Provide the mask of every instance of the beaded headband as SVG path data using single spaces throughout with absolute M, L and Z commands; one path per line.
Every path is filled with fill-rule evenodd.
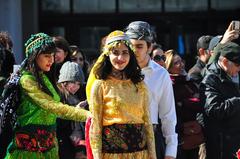
M 54 43 L 52 37 L 51 37 L 44 33 L 38 33 L 30 36 L 32 37 L 30 38 L 29 39 L 25 44 L 25 48 L 26 46 L 25 52 L 27 57 L 31 54 L 37 49 L 39 49 L 42 45 L 46 45 L 49 44 Z

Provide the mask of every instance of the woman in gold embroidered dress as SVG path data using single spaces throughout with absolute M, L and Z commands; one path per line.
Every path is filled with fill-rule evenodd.
M 131 45 L 128 36 L 121 31 L 113 31 L 107 37 L 103 52 L 93 67 L 88 80 L 87 89 L 87 96 L 89 100 L 90 110 L 93 116 L 91 123 L 89 132 L 90 144 L 93 156 L 94 159 L 124 159 L 122 158 L 131 159 L 156 159 L 154 140 L 154 136 L 151 121 L 150 123 L 149 110 L 148 92 L 143 80 L 144 77 L 141 73 L 140 67 L 138 65 Z
M 60 98 L 50 81 L 44 73 L 50 70 L 50 68 L 54 61 L 54 57 L 55 45 L 51 37 L 43 33 L 39 33 L 32 36 L 26 43 L 26 63 L 20 71 L 22 75 L 20 79 L 20 104 L 17 109 L 17 125 L 14 131 L 14 137 L 10 145 L 9 144 L 7 155 L 4 159 L 58 159 L 58 145 L 56 137 L 56 118 L 58 117 L 71 120 L 84 121 L 90 116 L 90 112 L 82 109 L 69 106 L 60 102 Z

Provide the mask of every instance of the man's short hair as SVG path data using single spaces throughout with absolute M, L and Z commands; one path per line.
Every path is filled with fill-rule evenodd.
M 209 35 L 206 35 L 202 36 L 198 39 L 197 44 L 197 50 L 200 50 L 198 49 L 203 48 L 205 50 L 207 50 L 209 46 L 209 44 L 211 40 L 211 39 L 214 37 Z

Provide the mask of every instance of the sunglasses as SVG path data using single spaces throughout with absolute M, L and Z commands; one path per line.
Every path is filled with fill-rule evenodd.
M 153 60 L 157 62 L 161 61 L 161 60 L 165 62 L 166 60 L 166 59 L 165 55 L 155 55 L 153 58 Z

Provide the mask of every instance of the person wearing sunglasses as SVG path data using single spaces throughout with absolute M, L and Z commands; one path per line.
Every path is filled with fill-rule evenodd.
M 165 62 L 166 58 L 162 49 L 162 46 L 158 44 L 153 44 L 153 47 L 151 57 L 154 61 L 163 67 L 166 68 L 166 66 Z

